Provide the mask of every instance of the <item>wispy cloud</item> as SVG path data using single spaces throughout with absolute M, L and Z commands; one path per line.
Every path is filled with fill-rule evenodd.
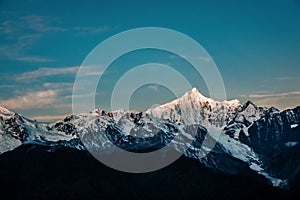
M 17 86 L 13 85 L 0 85 L 0 88 L 15 88 Z
M 54 18 L 45 17 L 40 15 L 29 15 L 25 16 L 22 16 L 19 18 L 24 24 L 20 26 L 25 26 L 29 29 L 39 32 L 60 32 L 65 31 L 68 29 L 53 25 L 53 21 L 54 22 L 58 20 Z
M 89 76 L 99 76 L 103 74 L 103 73 L 100 69 L 99 71 L 99 66 L 94 66 L 90 65 L 92 66 L 86 66 L 86 68 L 84 68 L 84 66 L 77 66 L 65 67 L 55 68 L 43 67 L 39 68 L 36 70 L 28 72 L 26 72 L 16 76 L 16 80 L 19 81 L 28 81 L 33 80 L 37 78 L 54 76 L 59 75 L 70 75 L 74 76 L 76 74 L 80 67 L 83 67 L 83 70 L 80 74 L 80 77 Z
M 152 84 L 148 85 L 148 88 L 154 91 L 158 91 L 159 87 L 159 85 L 157 84 Z
M 26 53 L 39 41 L 43 34 L 50 32 L 59 32 L 66 31 L 66 29 L 53 25 L 57 20 L 52 18 L 46 17 L 40 15 L 36 15 L 16 16 L 14 12 L 10 14 L 4 16 L 6 17 L 1 21 L 0 19 L 0 35 L 2 39 L 7 41 L 7 43 L 0 46 L 0 56 L 3 59 L 20 61 L 27 62 L 50 62 L 54 60 L 49 58 L 36 55 L 33 55 Z
M 207 62 L 211 62 L 211 59 L 208 57 L 202 56 L 200 56 L 195 59 L 197 59 Z
M 208 63 L 212 61 L 210 57 L 206 56 L 198 56 L 184 55 L 180 55 L 185 59 L 189 59 L 194 60 L 207 62 Z M 169 57 L 172 59 L 178 59 L 178 56 L 172 55 Z
M 284 81 L 292 80 L 296 78 L 297 77 L 287 76 L 283 76 L 279 77 L 275 77 L 275 80 Z
M 15 57 L 15 60 L 19 61 L 34 62 L 44 63 L 47 62 L 51 62 L 55 61 L 54 59 L 38 56 L 17 56 L 19 57 Z
M 30 15 L 26 15 L 20 16 L 13 12 L 7 12 L 1 20 L 0 18 L 0 35 L 1 39 L 5 41 L 0 47 L 0 58 L 2 59 L 19 61 L 26 62 L 51 62 L 55 60 L 45 56 L 33 55 L 27 50 L 33 49 L 37 45 L 40 40 L 45 38 L 49 34 L 66 32 L 70 33 L 74 35 L 91 34 L 95 34 L 105 32 L 109 30 L 109 26 L 97 26 L 93 27 L 77 26 L 72 27 L 62 26 L 61 22 L 58 18 L 39 15 L 34 14 Z
M 44 57 L 35 55 L 28 55 L 24 52 L 28 50 L 29 50 L 31 46 L 37 42 L 40 38 L 40 34 L 24 34 L 26 35 L 17 36 L 14 38 L 12 43 L 7 44 L 3 45 L 0 45 L 0 57 L 3 59 L 14 60 L 18 61 L 31 62 L 43 62 L 41 63 L 48 62 L 52 62 L 55 60 L 48 58 Z M 10 36 L 13 37 L 14 37 L 14 36 Z
M 32 92 L 25 94 L 27 95 L 19 96 L 15 97 L 17 98 L 13 98 L 5 100 L 0 100 L 1 105 L 10 109 L 19 109 L 23 110 L 35 108 L 40 108 L 51 107 L 55 103 L 58 92 L 59 91 L 53 90 L 47 90 L 45 91 Z
M 96 27 L 90 27 L 76 26 L 74 29 L 74 31 L 77 31 L 77 33 L 84 34 L 95 34 L 105 32 L 109 30 L 109 27 L 108 26 Z
M 13 16 L 17 13 L 11 12 L 13 13 L 9 13 L 10 18 L 5 19 L 1 22 L 0 23 L 0 31 L 2 34 L 19 35 L 24 32 L 29 31 L 37 33 L 54 32 L 59 32 L 74 31 L 78 33 L 94 34 L 99 33 L 105 32 L 111 29 L 107 26 L 82 26 L 64 27 L 57 25 L 61 21 L 57 18 L 39 15 L 36 14 L 19 16 Z
M 43 87 L 50 89 L 62 89 L 66 90 L 66 88 L 71 89 L 73 87 L 73 83 L 65 82 L 56 82 L 58 83 L 54 82 L 56 83 L 52 82 L 45 82 L 44 84 L 43 82 Z
M 300 91 L 293 91 L 291 92 L 281 93 L 265 94 L 257 94 L 241 95 L 244 97 L 255 98 L 259 98 L 274 97 L 281 97 L 295 95 L 300 95 Z
M 92 97 L 97 95 L 99 93 L 84 93 L 82 94 L 77 94 L 67 95 L 63 97 L 64 99 L 79 98 L 84 98 L 82 99 Z
M 67 114 L 63 114 L 65 115 L 50 115 L 34 116 L 30 116 L 30 118 L 34 119 L 39 121 L 50 122 L 61 120 L 65 118 L 65 117 L 69 115 Z
M 291 91 L 293 92 L 276 93 L 270 94 L 266 93 L 262 94 L 257 94 L 241 95 L 241 97 L 249 99 L 253 101 L 257 104 L 262 106 L 271 107 L 273 106 L 278 108 L 282 110 L 289 108 L 293 108 L 294 107 L 299 106 L 300 100 L 300 91 Z
M 56 68 L 40 68 L 34 71 L 24 73 L 17 77 L 16 80 L 29 80 L 41 77 L 44 77 L 57 75 L 72 74 L 76 74 L 79 68 L 80 67 L 76 66 L 74 67 Z
M 64 28 L 53 25 L 56 20 L 57 22 L 57 19 L 43 16 L 39 15 L 24 15 L 26 16 L 12 17 L 3 21 L 0 24 L 0 31 L 3 33 L 7 34 L 20 35 L 18 34 L 25 32 L 23 31 L 44 32 L 57 32 L 66 31 L 66 29 Z

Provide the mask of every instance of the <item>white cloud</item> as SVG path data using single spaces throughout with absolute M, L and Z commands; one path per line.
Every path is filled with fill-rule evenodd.
M 3 59 L 20 61 L 25 62 L 51 62 L 54 60 L 45 56 L 33 55 L 27 51 L 30 50 L 37 45 L 39 40 L 44 38 L 49 33 L 53 34 L 54 33 L 69 32 L 76 36 L 82 34 L 95 34 L 104 32 L 109 30 L 109 26 L 93 27 L 83 27 L 85 26 L 68 27 L 68 28 L 60 26 L 58 18 L 39 15 L 30 15 L 18 16 L 13 12 L 4 12 L 3 19 L 0 19 L 0 37 L 8 42 L 6 44 L 2 44 L 0 48 L 0 58 Z
M 211 59 L 208 57 L 201 56 L 199 57 L 198 58 L 198 59 L 206 62 L 211 62 Z
M 42 77 L 58 75 L 69 74 L 75 74 L 79 68 L 80 67 L 76 66 L 74 67 L 56 68 L 40 68 L 34 71 L 28 72 L 22 74 L 15 79 L 19 80 L 28 80 L 37 78 Z
M 0 85 L 0 88 L 15 88 L 17 86 L 13 85 Z
M 48 58 L 36 55 L 29 54 L 28 52 L 41 38 L 46 32 L 57 32 L 66 31 L 66 29 L 52 25 L 58 19 L 46 17 L 38 15 L 28 15 L 19 17 L 19 16 L 12 17 L 13 13 L 12 15 L 6 15 L 3 20 L 0 21 L 0 36 L 5 40 L 10 41 L 5 45 L 1 45 L 0 50 L 0 56 L 4 59 L 20 61 L 29 62 L 50 62 L 54 60 Z
M 53 22 L 58 20 L 57 19 L 46 17 L 39 15 L 28 15 L 26 16 L 21 16 L 20 19 L 23 24 L 20 26 L 24 26 L 29 29 L 39 32 L 51 32 L 49 31 L 55 32 L 59 32 L 66 31 L 67 29 L 60 27 L 52 25 Z
M 0 100 L 0 105 L 4 107 L 6 107 L 10 109 L 19 109 L 23 110 L 37 108 L 41 108 L 52 107 L 56 100 L 57 94 L 58 92 L 55 90 L 48 90 L 44 91 L 32 92 L 22 96 L 18 96 L 18 97 L 5 100 Z
M 292 92 L 281 93 L 267 94 L 257 94 L 243 95 L 250 98 L 259 98 L 274 97 L 281 97 L 295 95 L 300 95 L 300 91 L 294 91 Z
M 52 62 L 55 60 L 48 58 L 44 57 L 35 55 L 29 55 L 25 53 L 25 50 L 30 49 L 30 47 L 36 43 L 40 39 L 41 35 L 39 34 L 33 33 L 35 34 L 25 34 L 14 36 L 9 36 L 12 37 L 14 42 L 10 42 L 9 44 L 3 45 L 0 46 L 0 56 L 4 59 L 20 61 L 29 62 L 42 62 L 40 63 L 47 62 Z M 2 36 L 2 37 L 6 38 L 3 36 Z M 1 26 L 0 29 L 1 31 Z
M 19 56 L 14 59 L 18 61 L 34 62 L 38 62 L 42 63 L 47 62 L 51 62 L 55 61 L 54 59 L 46 58 L 47 57 L 33 56 Z
M 51 18 L 39 15 L 24 15 L 26 16 L 21 16 L 17 18 L 19 19 L 13 20 L 10 18 L 1 22 L 0 27 L 0 31 L 3 33 L 8 34 L 19 35 L 19 34 L 24 32 L 25 31 L 46 32 L 57 32 L 66 31 L 66 29 L 64 28 L 53 25 L 53 21 L 54 22 L 58 20 L 54 18 Z
M 72 104 L 70 103 L 58 103 L 54 105 L 53 104 L 53 108 L 64 109 L 68 108 L 66 109 L 72 109 Z
M 76 94 L 68 95 L 63 97 L 64 99 L 79 98 L 84 98 L 82 99 L 87 98 L 93 97 L 97 95 L 97 93 L 83 93 L 81 94 Z
M 76 74 L 80 67 L 81 66 L 74 66 L 70 67 L 52 68 L 46 67 L 42 67 L 36 70 L 29 72 L 22 73 L 22 74 L 16 77 L 16 80 L 19 81 L 28 81 L 33 80 L 40 77 L 45 77 L 59 75 L 68 75 L 66 74 L 72 75 Z M 86 68 L 82 68 L 85 70 L 82 72 L 81 72 L 80 76 L 99 76 L 103 74 L 103 72 L 101 71 L 99 71 L 99 66 L 87 66 Z
M 271 107 L 273 106 L 280 109 L 280 110 L 284 110 L 288 108 L 293 108 L 300 105 L 300 91 L 294 91 L 290 92 L 281 93 L 269 94 L 258 94 L 242 95 L 242 97 L 250 99 L 258 105 L 262 106 Z
M 65 117 L 69 115 L 67 114 L 63 114 L 65 115 L 51 115 L 35 116 L 30 116 L 31 119 L 34 119 L 38 121 L 51 122 L 61 120 L 65 118 Z
M 287 76 L 284 76 L 280 77 L 276 77 L 275 80 L 284 81 L 292 80 L 296 78 L 297 77 Z
M 206 56 L 198 56 L 184 55 L 180 55 L 185 59 L 194 60 L 203 61 L 208 63 L 212 61 L 210 57 Z M 178 56 L 173 55 L 172 54 L 170 58 L 173 59 L 178 59 Z
M 50 89 L 61 89 L 65 91 L 67 90 L 67 91 L 72 89 L 73 85 L 73 83 L 63 82 L 53 83 L 55 82 L 45 82 L 44 84 L 43 82 L 43 87 Z
M 78 26 L 74 28 L 75 31 L 79 31 L 80 34 L 85 34 L 83 33 L 91 34 L 95 34 L 105 32 L 109 30 L 108 26 L 98 27 L 86 27 Z
M 284 110 L 289 108 L 293 108 L 300 105 L 300 96 L 292 96 L 284 97 L 280 96 L 282 97 L 272 98 L 268 98 L 256 100 L 253 100 L 256 104 L 261 106 L 272 107 L 272 106 L 277 108 L 281 110 Z
M 148 88 L 154 91 L 158 91 L 159 87 L 159 85 L 157 84 L 152 84 L 148 85 Z

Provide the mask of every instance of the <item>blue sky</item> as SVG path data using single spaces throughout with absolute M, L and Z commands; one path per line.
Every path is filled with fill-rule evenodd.
M 141 27 L 163 27 L 182 32 L 199 42 L 207 51 L 217 65 L 222 75 L 226 89 L 228 99 L 238 98 L 242 101 L 249 99 L 260 105 L 273 105 L 281 109 L 300 105 L 300 2 L 291 0 L 271 1 L 168 1 L 69 1 L 62 0 L 56 1 L 25 0 L 25 1 L 1 0 L 0 6 L 0 105 L 5 106 L 26 116 L 45 121 L 52 121 L 72 112 L 71 105 L 71 99 L 73 83 L 78 68 L 86 56 L 94 47 L 107 38 L 125 30 Z M 149 85 L 138 89 L 133 96 L 130 104 L 132 109 L 141 110 L 154 104 L 166 102 L 175 97 L 168 89 L 154 85 Z M 112 68 L 120 73 L 142 58 L 146 61 L 154 60 L 166 63 L 175 61 L 168 61 L 164 52 L 156 53 L 148 51 L 118 59 Z M 96 98 L 98 107 L 108 109 L 109 94 L 100 91 Z M 203 94 L 207 95 L 207 89 L 202 79 L 192 79 L 194 84 Z M 108 88 L 116 77 L 112 74 L 107 76 Z M 177 60 L 176 64 L 184 65 L 184 61 Z

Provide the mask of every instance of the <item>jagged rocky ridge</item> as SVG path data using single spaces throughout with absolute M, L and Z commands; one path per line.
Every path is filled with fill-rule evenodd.
M 192 91 L 187 92 L 184 96 L 169 103 L 155 107 L 144 112 L 133 113 L 122 110 L 108 112 L 98 109 L 91 112 L 75 115 L 71 115 L 60 121 L 51 124 L 34 121 L 12 112 L 4 108 L 0 109 L 0 153 L 10 151 L 23 144 L 32 144 L 48 146 L 52 152 L 62 146 L 83 150 L 92 148 L 101 149 L 105 153 L 118 150 L 116 146 L 125 150 L 135 152 L 147 152 L 159 149 L 168 144 L 186 156 L 198 160 L 209 168 L 222 173 L 231 174 L 238 174 L 250 170 L 265 177 L 268 182 L 274 186 L 289 188 L 300 168 L 300 147 L 299 143 L 300 137 L 299 123 L 300 119 L 300 107 L 281 112 L 275 108 L 261 108 L 249 101 L 243 104 L 236 100 L 219 102 L 203 96 L 195 87 Z M 84 140 L 86 132 L 93 134 L 93 140 Z M 108 137 L 111 143 L 105 142 Z

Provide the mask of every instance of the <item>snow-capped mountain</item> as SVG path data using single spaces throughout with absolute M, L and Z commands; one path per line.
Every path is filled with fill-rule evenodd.
M 74 147 L 80 149 L 84 149 L 75 133 L 72 133 L 66 121 L 69 118 L 64 119 L 64 125 L 63 122 L 58 122 L 54 124 L 42 123 L 27 118 L 17 113 L 12 112 L 6 109 L 7 108 L 0 107 L 0 154 L 5 152 L 10 151 L 23 144 L 30 143 L 42 145 L 53 146 L 59 146 L 61 145 Z
M 237 100 L 219 102 L 209 98 L 205 97 L 195 88 L 191 89 L 193 90 L 187 92 L 184 96 L 169 103 L 147 110 L 146 113 L 162 119 L 167 119 L 175 123 L 180 124 L 182 123 L 186 125 L 196 124 L 200 124 L 206 127 L 222 128 L 235 116 L 236 112 L 240 110 L 242 106 L 240 102 Z
M 116 146 L 128 151 L 137 152 L 147 152 L 162 148 L 168 144 L 186 156 L 198 160 L 210 169 L 228 174 L 239 174 L 249 170 L 265 177 L 273 186 L 287 188 L 300 169 L 300 107 L 281 112 L 275 108 L 267 108 L 259 107 L 249 101 L 244 104 L 237 100 L 219 102 L 203 96 L 195 87 L 180 98 L 168 103 L 150 109 L 145 112 L 130 112 L 122 110 L 108 112 L 98 109 L 91 112 L 75 115 L 71 115 L 60 121 L 51 124 L 34 121 L 12 112 L 4 108 L 0 108 L 0 153 L 10 151 L 23 144 L 32 144 L 49 146 L 51 150 L 64 146 L 81 150 L 88 149 L 101 149 L 104 153 Z M 108 137 L 111 142 L 106 142 Z

